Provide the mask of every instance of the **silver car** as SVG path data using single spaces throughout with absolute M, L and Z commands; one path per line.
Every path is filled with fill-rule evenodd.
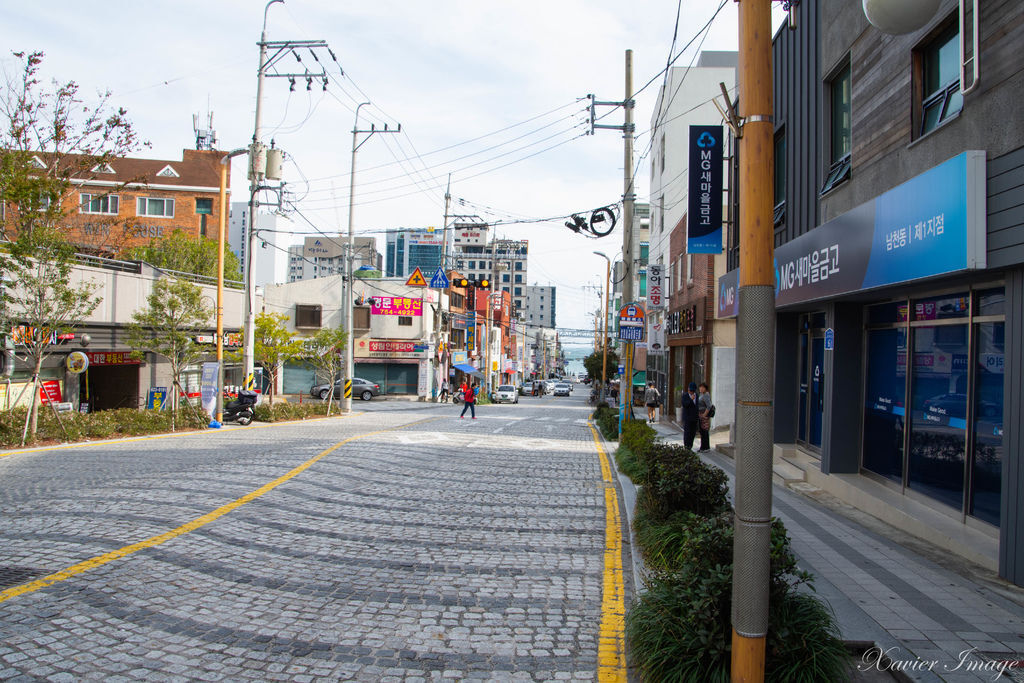
M 519 394 L 514 385 L 499 385 L 492 395 L 492 400 L 496 403 L 519 403 Z
M 357 397 L 365 401 L 369 401 L 375 396 L 380 396 L 380 387 L 378 383 L 371 382 L 367 380 L 358 378 L 352 378 L 352 396 Z M 310 392 L 311 396 L 326 400 L 328 396 L 330 384 L 318 384 L 312 386 Z M 341 380 L 337 380 L 334 384 L 334 399 L 341 399 L 342 389 Z
M 553 392 L 553 396 L 570 396 L 571 392 L 571 385 L 566 382 L 560 382 L 555 384 Z

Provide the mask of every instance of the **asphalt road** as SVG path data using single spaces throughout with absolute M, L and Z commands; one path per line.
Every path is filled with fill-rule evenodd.
M 621 628 L 632 563 L 622 546 L 623 520 L 610 469 L 587 421 L 586 388 L 579 385 L 571 398 L 522 397 L 520 405 L 480 406 L 475 420 L 459 417 L 461 406 L 392 401 L 356 402 L 353 416 L 12 453 L 0 458 L 0 680 L 318 680 L 407 681 L 447 680 L 611 680 L 624 677 Z

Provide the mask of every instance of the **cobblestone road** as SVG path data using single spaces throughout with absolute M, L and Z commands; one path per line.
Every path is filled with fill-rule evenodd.
M 524 398 L 520 405 L 481 407 L 478 420 L 459 419 L 456 407 L 390 402 L 356 406 L 366 412 L 351 417 L 0 456 L 0 643 L 0 680 L 349 680 L 372 681 L 484 680 L 592 680 L 621 677 L 621 608 L 624 576 L 613 571 L 619 556 L 616 498 L 586 420 L 588 412 L 579 390 L 573 398 Z

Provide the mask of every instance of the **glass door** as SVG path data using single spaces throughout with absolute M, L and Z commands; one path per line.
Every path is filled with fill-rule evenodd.
M 820 449 L 821 445 L 825 385 L 824 350 L 824 336 L 813 335 L 811 339 L 810 359 L 811 385 L 808 400 L 809 423 L 808 427 L 807 441 L 811 445 Z

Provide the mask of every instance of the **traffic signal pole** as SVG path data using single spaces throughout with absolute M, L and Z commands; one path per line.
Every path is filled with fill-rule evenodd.
M 741 683 L 764 681 L 766 636 L 768 630 L 770 565 L 769 560 L 772 501 L 772 453 L 775 339 L 775 310 L 773 257 L 773 141 L 771 0 L 739 0 L 739 103 L 742 126 L 739 144 L 739 203 L 740 241 L 739 312 L 737 322 L 737 388 L 735 507 L 733 559 L 731 681 Z

